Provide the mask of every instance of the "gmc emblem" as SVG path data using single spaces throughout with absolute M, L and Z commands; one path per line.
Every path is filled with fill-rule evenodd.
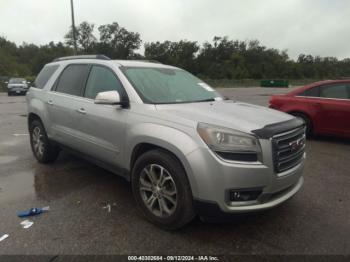
M 289 145 L 290 146 L 292 151 L 295 151 L 302 147 L 304 144 L 304 138 L 300 138 L 300 139 L 290 142 Z

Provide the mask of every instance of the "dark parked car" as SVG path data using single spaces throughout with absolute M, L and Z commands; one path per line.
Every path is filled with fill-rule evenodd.
M 8 83 L 7 87 L 8 91 L 8 95 L 10 96 L 16 94 L 20 95 L 21 94 L 26 94 L 28 87 L 26 79 L 22 78 L 11 78 Z
M 307 134 L 319 134 L 340 136 L 350 138 L 350 80 L 328 80 L 314 83 L 292 91 L 284 95 L 275 95 L 270 98 L 270 108 L 276 109 L 303 118 L 307 125 Z

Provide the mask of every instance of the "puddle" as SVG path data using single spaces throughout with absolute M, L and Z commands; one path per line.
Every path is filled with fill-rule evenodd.
M 14 162 L 19 158 L 16 156 L 0 156 L 0 164 L 7 164 L 13 162 Z
M 12 200 L 25 198 L 33 196 L 35 193 L 33 185 L 34 183 L 34 179 L 33 172 L 29 171 L 30 172 L 22 172 L 15 174 L 3 176 L 0 176 L 0 183 L 1 187 L 0 194 L 0 203 L 3 202 L 12 201 Z

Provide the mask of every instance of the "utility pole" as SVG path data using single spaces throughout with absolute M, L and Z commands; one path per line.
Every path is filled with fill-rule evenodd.
M 73 0 L 70 0 L 71 4 L 71 10 L 72 26 L 73 41 L 74 47 L 74 51 L 75 55 L 77 54 L 77 50 L 76 35 L 75 21 L 74 16 L 74 9 Z

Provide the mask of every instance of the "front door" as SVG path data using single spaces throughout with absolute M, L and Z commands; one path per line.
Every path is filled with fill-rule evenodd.
M 79 100 L 75 105 L 75 110 L 80 119 L 77 125 L 76 130 L 81 140 L 82 150 L 95 158 L 113 165 L 122 166 L 123 160 L 123 151 L 125 139 L 125 135 L 126 121 L 128 113 L 128 109 L 124 109 L 116 105 L 109 105 L 95 104 L 94 99 L 99 92 L 110 91 L 114 90 L 119 92 L 120 96 L 125 99 L 126 93 L 121 83 L 113 71 L 105 66 L 93 65 L 90 72 L 83 95 L 84 99 Z

